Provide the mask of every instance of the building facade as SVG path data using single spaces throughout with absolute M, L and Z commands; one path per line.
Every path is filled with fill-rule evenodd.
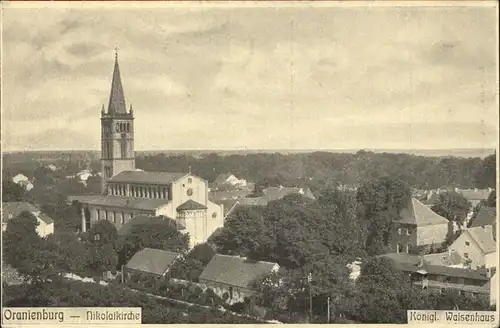
M 205 242 L 215 230 L 223 226 L 224 222 L 224 210 L 222 205 L 215 204 L 208 199 L 208 182 L 190 173 L 148 172 L 136 169 L 135 165 L 134 142 L 134 115 L 131 107 L 127 112 L 117 57 L 116 55 L 110 97 L 107 112 L 103 108 L 101 112 L 101 162 L 102 176 L 101 195 L 70 196 L 69 201 L 78 203 L 81 211 L 82 225 L 82 231 L 87 231 L 99 220 L 107 220 L 114 224 L 118 230 L 137 215 L 156 216 L 163 216 L 176 221 L 180 231 L 190 235 L 190 246 Z
M 450 223 L 446 218 L 442 217 L 434 212 L 417 199 L 412 198 L 407 207 L 401 213 L 401 219 L 393 221 L 391 235 L 390 251 L 396 253 L 421 254 L 427 253 L 431 250 L 439 249 L 445 242 L 450 232 Z

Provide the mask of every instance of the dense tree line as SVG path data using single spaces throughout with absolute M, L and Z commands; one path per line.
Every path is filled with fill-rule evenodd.
M 378 153 L 360 151 L 355 154 L 320 152 L 293 154 L 255 154 L 220 156 L 216 154 L 209 154 L 201 157 L 183 156 L 168 156 L 164 154 L 152 155 L 137 158 L 137 167 L 150 171 L 164 170 L 186 172 L 190 166 L 192 171 L 209 181 L 213 181 L 219 174 L 230 172 L 247 180 L 261 183 L 274 185 L 281 184 L 286 185 L 301 184 L 316 188 L 321 185 L 332 183 L 339 183 L 351 185 L 358 185 L 368 180 L 385 176 L 391 176 L 398 179 L 415 188 L 433 189 L 442 187 L 477 188 L 495 187 L 496 155 L 490 155 L 484 159 L 476 158 L 442 157 L 427 157 L 404 154 Z

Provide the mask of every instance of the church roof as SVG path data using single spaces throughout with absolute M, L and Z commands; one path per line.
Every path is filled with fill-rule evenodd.
M 116 54 L 113 76 L 110 96 L 108 108 L 108 114 L 127 114 L 126 107 L 124 93 L 122 85 L 119 67 L 118 61 L 118 57 Z
M 190 199 L 177 207 L 177 211 L 192 210 L 200 210 L 207 209 L 207 207 Z
M 81 203 L 95 205 L 114 207 L 135 209 L 152 211 L 160 207 L 169 203 L 169 201 L 165 199 L 147 199 L 127 197 L 116 196 L 100 195 L 84 195 L 80 196 L 73 196 L 69 197 L 69 201 L 77 201 Z
M 481 206 L 477 215 L 475 219 L 471 222 L 471 227 L 477 227 L 489 225 L 493 225 L 496 220 L 496 207 Z
M 134 183 L 151 184 L 160 184 L 162 185 L 169 184 L 187 175 L 187 173 L 156 172 L 134 171 L 124 171 L 109 179 L 108 182 Z

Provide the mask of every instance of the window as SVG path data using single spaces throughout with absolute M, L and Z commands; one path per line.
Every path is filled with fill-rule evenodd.
M 97 241 L 101 240 L 100 239 L 100 235 L 99 234 L 95 234 L 94 236 L 94 240 Z
M 122 214 L 121 220 L 121 224 L 124 224 L 125 222 L 125 213 L 124 212 L 120 213 Z
M 407 228 L 406 231 L 406 235 L 409 235 L 407 236 L 411 235 L 411 231 L 410 228 Z
M 411 246 L 409 245 L 411 244 L 407 244 L 406 247 L 406 253 L 410 253 Z
M 216 218 L 217 217 L 217 213 L 215 211 L 214 213 L 213 211 L 212 218 Z
M 402 250 L 402 246 L 399 242 L 397 245 L 397 253 L 400 253 Z
M 470 246 L 470 242 L 466 241 L 465 240 L 465 245 L 468 246 Z
M 189 184 L 192 183 L 192 178 L 188 178 L 188 182 Z
M 398 234 L 401 235 L 402 233 L 402 229 L 400 228 L 398 228 Z
M 469 254 L 468 253 L 464 253 L 464 256 L 467 260 L 469 258 Z

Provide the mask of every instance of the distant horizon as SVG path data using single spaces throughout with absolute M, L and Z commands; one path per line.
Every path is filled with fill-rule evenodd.
M 312 149 L 274 149 L 270 148 L 268 149 L 164 149 L 162 150 L 148 149 L 135 150 L 136 153 L 164 153 L 168 154 L 191 153 L 200 153 L 204 154 L 215 153 L 246 154 L 273 153 L 311 153 L 318 152 L 341 153 L 355 153 L 359 151 L 365 151 L 377 153 L 384 153 L 405 154 L 421 156 L 440 157 L 444 156 L 463 157 L 485 157 L 494 154 L 497 150 L 494 148 L 420 148 L 416 149 L 390 148 L 338 148 L 326 149 L 322 148 Z M 58 152 L 58 153 L 71 152 L 92 152 L 99 153 L 100 149 L 61 149 L 57 150 L 51 149 L 41 150 L 15 150 L 2 152 L 2 154 L 31 153 Z

